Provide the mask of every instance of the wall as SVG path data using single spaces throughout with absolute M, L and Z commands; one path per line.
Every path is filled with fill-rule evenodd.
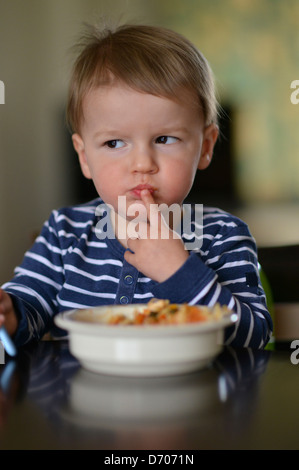
M 237 191 L 244 202 L 286 201 L 299 199 L 299 105 L 292 104 L 290 98 L 291 92 L 290 85 L 293 80 L 299 79 L 299 2 L 295 0 L 188 0 L 184 2 L 177 0 L 167 1 L 156 3 L 156 12 L 162 22 L 186 35 L 199 47 L 209 60 L 215 74 L 220 101 L 231 104 L 234 110 L 235 162 Z
M 0 0 L 0 79 L 5 85 L 5 104 L 0 106 L 0 284 L 11 277 L 13 268 L 21 261 L 24 252 L 30 245 L 35 232 L 40 230 L 42 224 L 48 217 L 51 210 L 73 202 L 70 187 L 70 181 L 65 153 L 66 129 L 64 123 L 64 108 L 69 72 L 73 58 L 71 47 L 82 30 L 84 22 L 95 22 L 105 17 L 107 21 L 144 21 L 151 18 L 146 0 L 102 0 Z

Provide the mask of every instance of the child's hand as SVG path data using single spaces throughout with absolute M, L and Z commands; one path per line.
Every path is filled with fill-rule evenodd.
M 182 266 L 189 256 L 179 235 L 170 229 L 159 211 L 151 205 L 156 203 L 148 190 L 142 190 L 141 197 L 146 208 L 148 221 L 143 223 L 147 225 L 138 230 L 142 233 L 146 230 L 147 237 L 135 239 L 128 239 L 127 246 L 133 253 L 129 251 L 125 251 L 125 259 L 137 269 L 145 275 L 158 282 L 163 282 L 178 270 Z M 155 238 L 150 238 L 150 230 L 155 234 Z
M 10 295 L 5 292 L 4 290 L 0 289 L 0 326 L 5 325 L 7 332 L 12 336 L 16 332 L 18 324 L 17 316 L 16 315 Z

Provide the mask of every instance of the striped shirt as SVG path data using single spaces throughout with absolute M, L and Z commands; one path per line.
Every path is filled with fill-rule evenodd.
M 16 268 L 13 279 L 1 287 L 10 294 L 20 318 L 19 328 L 15 336 L 16 345 L 22 345 L 33 339 L 40 339 L 48 330 L 55 331 L 53 317 L 60 312 L 72 309 L 124 303 L 147 303 L 152 297 L 170 300 L 174 303 L 200 304 L 212 306 L 217 302 L 228 307 L 237 313 L 239 321 L 233 326 L 226 329 L 224 342 L 233 346 L 259 348 L 264 347 L 271 335 L 272 321 L 267 309 L 265 295 L 259 278 L 256 246 L 246 224 L 239 219 L 217 208 L 204 207 L 202 214 L 202 227 L 197 227 L 195 210 L 192 210 L 192 221 L 189 234 L 186 230 L 181 235 L 185 244 L 190 246 L 190 238 L 200 237 L 200 249 L 189 250 L 189 257 L 182 267 L 164 282 L 159 283 L 145 276 L 124 259 L 125 249 L 116 238 L 99 236 L 98 228 L 105 215 L 97 209 L 103 205 L 101 199 L 98 198 L 88 203 L 53 211 L 31 249 L 25 254 L 22 264 Z

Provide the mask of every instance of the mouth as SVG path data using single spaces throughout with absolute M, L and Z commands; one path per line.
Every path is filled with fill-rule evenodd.
M 153 194 L 156 190 L 157 189 L 152 186 L 147 184 L 142 184 L 138 185 L 131 190 L 131 193 L 137 197 L 138 198 L 142 197 L 141 196 L 141 191 L 145 189 L 146 189 L 151 193 L 149 194 Z

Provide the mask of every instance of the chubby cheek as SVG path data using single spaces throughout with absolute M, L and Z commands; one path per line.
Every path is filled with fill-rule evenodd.
M 117 201 L 117 192 L 114 183 L 110 184 L 109 185 L 110 178 L 107 177 L 103 179 L 102 178 L 94 179 L 94 184 L 99 195 L 103 200 L 106 204 L 111 204 L 114 208 Z
M 122 178 L 118 171 L 113 171 L 113 169 L 105 166 L 97 167 L 93 172 L 92 179 L 98 193 L 105 203 L 111 205 L 115 208 L 117 204 L 118 200 L 118 196 L 121 190 L 121 184 Z
M 168 206 L 174 203 L 182 203 L 190 191 L 194 180 L 195 172 L 191 171 L 187 171 L 181 167 L 177 169 L 172 169 L 175 171 L 169 171 L 167 177 L 163 191 L 164 198 L 167 199 Z

